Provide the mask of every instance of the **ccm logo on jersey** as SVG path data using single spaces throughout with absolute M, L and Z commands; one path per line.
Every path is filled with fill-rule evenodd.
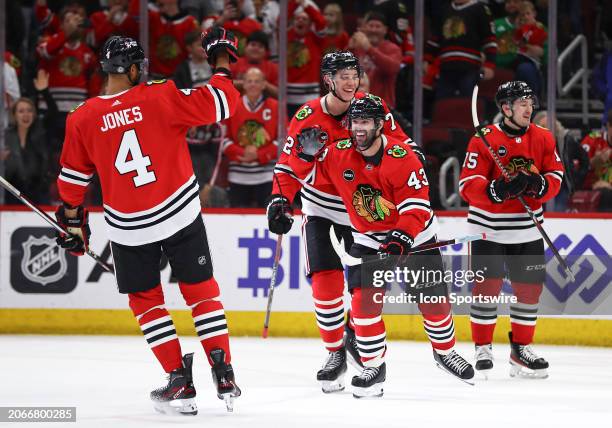
M 102 117 L 103 121 L 103 126 L 99 128 L 103 132 L 122 126 L 130 125 L 136 122 L 141 122 L 143 118 L 140 111 L 140 107 L 136 106 L 134 107 L 106 114 Z

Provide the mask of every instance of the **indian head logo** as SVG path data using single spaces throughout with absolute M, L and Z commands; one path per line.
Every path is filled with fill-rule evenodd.
M 394 204 L 382 197 L 382 192 L 369 185 L 358 185 L 356 190 L 353 194 L 353 198 L 352 203 L 358 215 L 365 218 L 369 222 L 382 221 L 391 215 L 391 210 L 395 210 L 396 208 Z
M 52 228 L 40 227 L 20 227 L 13 232 L 10 239 L 10 283 L 13 289 L 20 293 L 48 294 L 69 293 L 76 288 L 78 280 L 78 264 L 77 257 L 69 255 L 55 243 L 55 232 Z
M 523 157 L 512 157 L 509 162 L 506 166 L 507 171 L 512 175 L 517 173 L 522 170 L 533 173 L 538 174 L 539 172 L 538 168 L 533 164 L 533 159 L 527 159 Z
M 248 120 L 239 127 L 237 134 L 237 142 L 242 147 L 253 145 L 258 148 L 262 147 L 270 141 L 270 137 L 268 133 L 265 129 L 262 124 L 254 120 Z
M 66 273 L 67 267 L 66 253 L 57 245 L 53 239 L 46 236 L 38 238 L 31 236 L 26 241 L 22 243 L 23 253 L 21 264 L 21 268 L 24 276 L 32 282 L 36 282 L 44 286 L 49 283 L 55 282 L 62 278 Z

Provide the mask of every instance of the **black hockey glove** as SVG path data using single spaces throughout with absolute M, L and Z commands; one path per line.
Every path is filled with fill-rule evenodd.
M 505 200 L 514 199 L 523 194 L 527 187 L 528 182 L 525 173 L 518 173 L 508 181 L 502 176 L 491 182 L 487 188 L 487 193 L 490 199 L 495 203 L 503 203 Z
M 287 198 L 279 194 L 274 194 L 269 197 L 266 211 L 268 222 L 268 227 L 271 232 L 277 234 L 286 234 L 291 229 L 293 222 L 293 213 L 290 202 Z
M 414 239 L 403 231 L 398 229 L 395 229 L 388 232 L 383 242 L 380 246 L 378 252 L 379 255 L 390 255 L 397 256 L 406 255 L 412 247 L 414 243 Z
M 299 158 L 307 162 L 312 162 L 325 146 L 325 142 L 323 139 L 324 134 L 319 126 L 315 126 L 301 130 L 297 137 L 296 153 Z
M 526 176 L 527 184 L 524 194 L 529 197 L 533 198 L 538 199 L 542 198 L 546 193 L 548 189 L 548 183 L 544 176 L 540 174 L 537 174 L 525 172 L 523 174 Z
M 56 241 L 58 245 L 75 256 L 82 256 L 88 249 L 91 232 L 88 223 L 88 211 L 80 205 L 77 209 L 77 214 L 76 218 L 67 218 L 65 214 L 65 208 L 62 204 L 55 212 L 55 216 L 59 224 L 70 233 L 69 235 L 62 233 L 57 233 Z
M 202 45 L 208 57 L 208 63 L 213 67 L 215 63 L 217 54 L 224 52 L 228 54 L 230 62 L 236 62 L 238 58 L 237 40 L 233 33 L 219 26 L 214 26 L 206 32 L 202 34 Z

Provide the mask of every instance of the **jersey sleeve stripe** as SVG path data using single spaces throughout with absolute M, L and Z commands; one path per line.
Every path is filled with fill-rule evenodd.
M 297 179 L 297 178 L 296 174 L 292 171 L 291 167 L 287 166 L 288 165 L 277 164 L 274 169 L 275 174 L 276 173 L 284 173 L 289 175 Z
M 226 96 L 223 90 L 219 89 L 220 88 L 213 87 L 213 89 L 216 93 L 218 96 L 220 101 L 221 111 L 222 120 L 227 119 L 229 116 L 230 111 L 229 108 Z
M 62 173 L 65 173 L 70 176 L 74 176 L 74 178 L 79 178 L 87 180 L 90 180 L 93 176 L 93 174 L 87 174 L 83 173 L 64 167 L 62 167 Z
M 212 86 L 209 84 L 205 86 L 207 87 L 207 88 L 210 92 L 212 94 L 215 105 L 216 113 L 216 122 L 222 121 L 221 120 L 221 109 L 220 100 L 217 94 L 214 90 Z
M 66 172 L 62 170 L 58 178 L 63 181 L 69 183 L 85 187 L 88 186 L 91 181 L 91 178 L 87 179 L 84 179 L 74 175 L 67 173 Z
M 431 213 L 432 212 L 430 208 L 428 206 L 424 206 L 420 204 L 410 204 L 398 210 L 398 214 L 402 214 L 408 211 L 413 210 L 422 210 L 426 212 Z
M 430 210 L 430 203 L 427 199 L 412 198 L 408 198 L 403 201 L 397 206 L 398 211 L 400 214 L 404 211 L 409 209 L 413 209 L 418 206 L 422 209 Z
M 548 176 L 549 175 L 557 179 L 562 182 L 563 178 L 563 172 L 561 171 L 551 171 L 546 173 L 543 175 Z

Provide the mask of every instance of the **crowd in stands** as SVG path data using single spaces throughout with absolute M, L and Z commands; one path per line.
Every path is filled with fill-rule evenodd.
M 278 151 L 278 122 L 286 123 L 302 104 L 321 95 L 320 64 L 323 54 L 338 50 L 351 50 L 359 59 L 364 73 L 360 87 L 385 99 L 400 126 L 411 132 L 414 65 L 413 0 L 366 0 L 362 1 L 290 0 L 288 4 L 289 28 L 287 34 L 287 119 L 278 117 L 279 71 L 278 67 L 280 6 L 273 0 L 153 0 L 148 2 L 149 42 L 149 79 L 171 79 L 183 90 L 208 84 L 212 71 L 201 46 L 200 33 L 217 24 L 236 33 L 241 58 L 232 67 L 233 82 L 244 95 L 237 113 L 225 123 L 191 128 L 186 136 L 201 191 L 202 203 L 210 206 L 262 207 L 272 185 L 272 170 Z M 6 47 L 4 71 L 6 117 L 2 118 L 6 145 L 0 154 L 6 178 L 39 204 L 57 203 L 55 185 L 66 117 L 73 108 L 89 97 L 104 94 L 105 80 L 97 58 L 100 47 L 112 34 L 139 38 L 140 0 L 18 0 L 6 2 Z M 545 76 L 547 52 L 546 0 L 438 0 L 425 2 L 426 12 L 423 76 L 425 126 L 421 143 L 426 151 L 429 175 L 436 177 L 440 164 L 451 155 L 462 159 L 468 139 L 473 132 L 466 101 L 476 83 L 481 83 L 485 117 L 492 118 L 495 112 L 493 95 L 499 83 L 513 79 L 526 81 L 540 97 L 545 97 Z M 563 190 L 555 202 L 555 209 L 563 211 L 582 207 L 571 200 L 576 193 L 595 190 L 597 202 L 588 209 L 610 210 L 612 128 L 612 52 L 608 49 L 594 66 L 591 91 L 606 104 L 601 128 L 568 131 L 558 122 L 554 131 L 568 173 Z M 586 33 L 590 41 L 594 37 L 580 18 L 580 0 L 560 1 L 561 26 L 560 45 L 570 43 L 569 34 Z M 91 205 L 101 203 L 99 189 L 93 184 L 88 200 Z M 546 111 L 539 112 L 534 121 L 546 126 Z M 17 202 L 7 193 L 6 203 Z

